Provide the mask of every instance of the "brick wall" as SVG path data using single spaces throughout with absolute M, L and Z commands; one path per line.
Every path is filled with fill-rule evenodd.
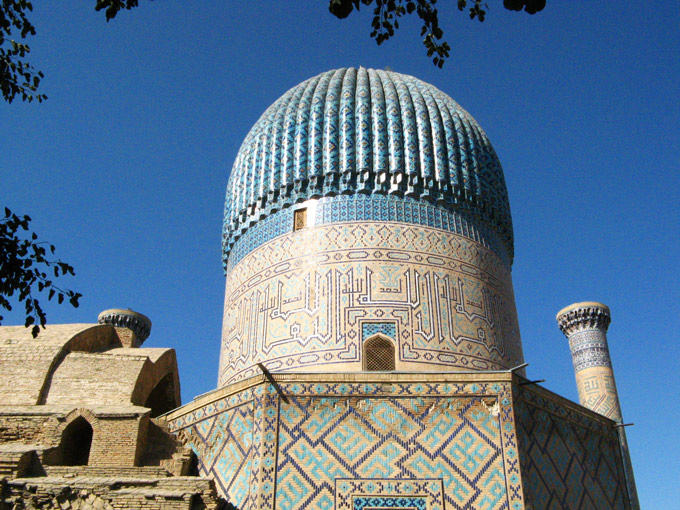
M 75 352 L 67 355 L 53 374 L 46 404 L 57 405 L 71 404 L 80 407 L 129 404 L 139 374 L 147 359 L 146 356 L 117 355 L 106 353 L 87 353 Z
M 70 350 L 97 350 L 106 345 L 114 345 L 118 340 L 112 327 L 89 324 L 68 324 L 64 325 L 52 325 L 42 331 L 36 339 L 32 338 L 30 330 L 21 326 L 0 326 L 0 402 L 4 405 L 34 405 L 38 403 L 44 385 L 51 371 L 59 362 L 61 356 Z
M 10 480 L 0 479 L 0 491 L 3 496 L 0 500 L 0 510 L 39 508 L 46 510 L 115 510 L 119 509 L 152 510 L 217 510 L 219 502 L 212 481 L 194 477 L 154 478 L 108 478 L 81 478 L 68 480 L 51 478 L 29 478 Z
M 50 446 L 55 446 L 59 441 L 56 431 L 59 424 L 56 414 L 4 414 L 0 411 L 0 444 L 17 443 Z
M 98 416 L 98 426 L 94 432 L 88 465 L 95 466 L 108 466 L 131 467 L 138 465 L 145 445 L 146 431 L 148 424 L 148 415 L 119 415 Z

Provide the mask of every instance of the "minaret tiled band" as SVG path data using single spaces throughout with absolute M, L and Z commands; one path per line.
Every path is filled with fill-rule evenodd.
M 601 303 L 591 302 L 583 302 L 572 305 L 561 310 L 557 315 L 558 325 L 569 341 L 579 396 L 581 404 L 595 411 L 616 421 L 621 421 L 621 412 L 611 362 L 606 335 L 611 319 L 609 308 Z

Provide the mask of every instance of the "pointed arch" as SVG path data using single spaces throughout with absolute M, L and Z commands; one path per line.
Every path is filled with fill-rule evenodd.
M 173 373 L 169 373 L 162 377 L 151 391 L 143 405 L 151 410 L 151 417 L 154 418 L 166 413 L 176 408 L 177 404 Z
M 71 466 L 88 465 L 94 431 L 92 425 L 82 414 L 70 422 L 63 430 L 61 440 L 61 465 Z
M 363 371 L 394 371 L 396 363 L 395 348 L 393 341 L 385 335 L 379 334 L 375 334 L 364 341 L 363 348 Z
M 57 430 L 60 440 L 58 448 L 45 456 L 44 461 L 45 465 L 88 465 L 93 442 L 99 433 L 100 427 L 99 419 L 88 409 L 84 408 L 77 408 L 67 414 L 63 422 L 58 426 Z

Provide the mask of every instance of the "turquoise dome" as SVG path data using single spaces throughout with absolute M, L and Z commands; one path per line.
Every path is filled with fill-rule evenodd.
M 425 201 L 469 216 L 471 220 L 497 235 L 511 261 L 513 254 L 513 232 L 507 191 L 500 162 L 484 132 L 472 117 L 447 95 L 431 85 L 410 76 L 383 70 L 349 68 L 324 72 L 292 88 L 267 109 L 247 135 L 238 153 L 227 185 L 223 239 L 223 254 L 225 262 L 233 245 L 248 228 L 278 210 L 309 199 L 343 194 L 394 195 Z

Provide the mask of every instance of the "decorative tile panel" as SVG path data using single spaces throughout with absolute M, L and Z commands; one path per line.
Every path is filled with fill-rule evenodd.
M 515 407 L 523 483 L 528 505 L 535 509 L 568 510 L 623 510 L 629 507 L 624 503 L 625 485 L 617 434 L 611 422 L 599 421 L 569 409 L 528 389 L 518 389 Z
M 379 383 L 357 382 L 309 382 L 303 377 L 298 380 L 278 382 L 281 395 L 268 383 L 211 402 L 186 414 L 176 410 L 168 421 L 169 429 L 187 442 L 198 455 L 201 472 L 215 479 L 219 492 L 239 510 L 294 510 L 306 508 L 351 509 L 414 508 L 432 510 L 477 508 L 483 510 L 524 509 L 509 383 L 469 382 L 405 382 Z M 249 427 L 239 423 L 236 418 L 250 416 Z
M 375 334 L 381 334 L 386 336 L 392 339 L 396 339 L 396 324 L 393 322 L 386 323 L 384 322 L 366 322 L 362 324 L 362 339 L 364 340 Z
M 396 509 L 444 510 L 443 502 L 444 500 L 442 479 L 352 479 L 336 478 L 335 483 L 335 510 L 380 510 L 384 508 Z
M 253 433 L 254 429 L 253 416 L 253 400 L 249 402 L 228 408 L 226 403 L 222 402 L 220 406 L 214 405 L 205 410 L 199 410 L 191 416 L 190 426 L 172 423 L 171 430 L 181 431 L 184 442 L 193 449 L 197 456 L 199 474 L 214 479 L 220 493 L 239 508 L 252 508 L 252 489 L 253 458 L 256 453 L 253 449 Z
M 356 207 L 360 200 L 339 200 L 339 214 L 350 222 L 323 224 L 277 237 L 252 251 L 237 265 L 229 270 L 227 281 L 220 372 L 220 386 L 259 373 L 256 364 L 262 361 L 272 372 L 296 370 L 360 371 L 362 367 L 361 348 L 362 324 L 386 322 L 395 324 L 396 370 L 490 370 L 507 369 L 521 364 L 523 359 L 509 269 L 494 252 L 467 237 L 438 229 L 409 224 L 381 222 L 352 222 L 355 213 L 366 209 Z M 414 203 L 400 202 L 394 211 L 410 218 L 420 213 Z M 320 203 L 316 210 L 317 217 L 325 215 L 325 209 Z M 363 201 L 367 208 L 375 207 L 375 203 Z
M 412 199 L 389 196 L 340 195 L 335 197 L 325 197 L 318 200 L 314 221 L 316 225 L 336 223 L 344 223 L 349 221 L 366 222 L 396 222 L 431 227 L 464 236 L 492 250 L 510 268 L 510 261 L 507 252 L 496 235 L 482 226 L 477 225 L 462 213 L 449 211 L 441 207 Z M 228 262 L 228 271 L 235 266 L 249 253 L 270 240 L 293 231 L 293 221 L 294 207 L 281 210 L 268 216 L 249 228 L 233 246 L 230 252 Z

